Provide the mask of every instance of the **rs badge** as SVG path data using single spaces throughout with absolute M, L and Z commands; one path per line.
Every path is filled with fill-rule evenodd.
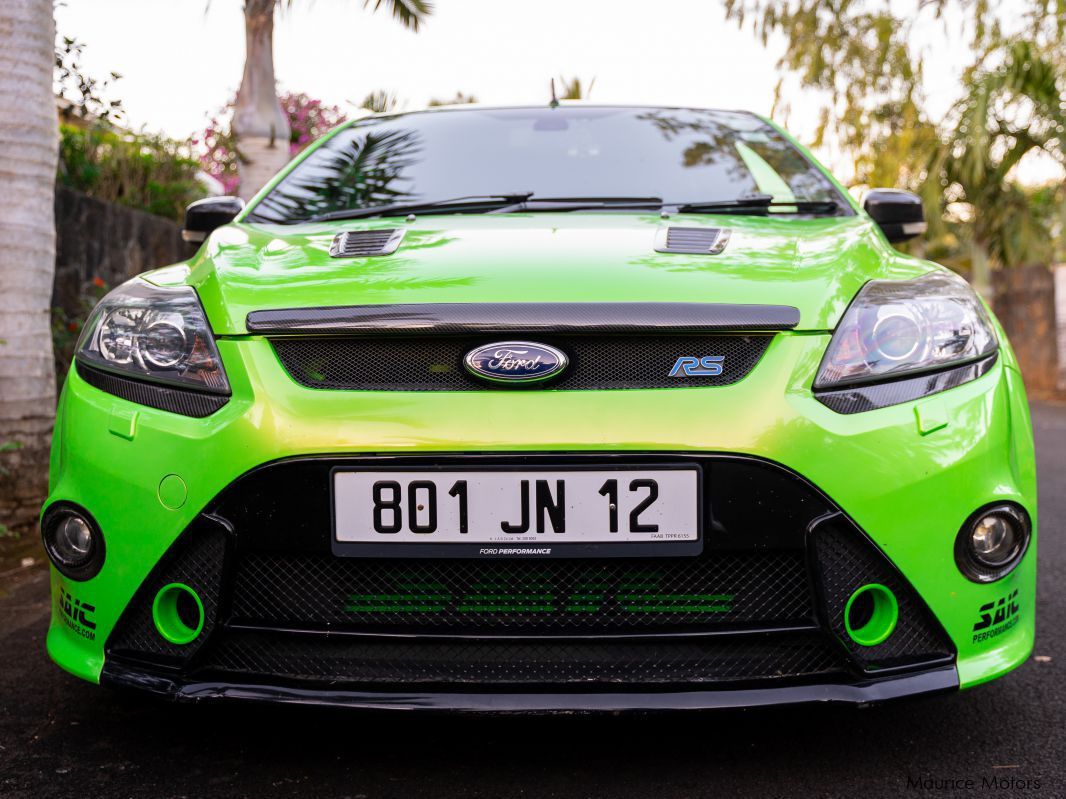
M 695 377 L 720 376 L 723 371 L 724 356 L 683 356 L 678 358 L 669 374 L 670 377 Z

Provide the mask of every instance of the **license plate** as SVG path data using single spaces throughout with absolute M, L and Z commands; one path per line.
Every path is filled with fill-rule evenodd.
M 332 550 L 339 555 L 391 557 L 477 557 L 640 556 L 697 554 L 702 550 L 701 470 L 687 466 L 613 469 L 523 469 L 410 471 L 334 469 L 333 474 L 334 533 Z

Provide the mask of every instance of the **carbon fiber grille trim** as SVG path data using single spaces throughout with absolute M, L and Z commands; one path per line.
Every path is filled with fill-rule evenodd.
M 243 556 L 236 571 L 231 612 L 235 623 L 287 627 L 307 626 L 412 633 L 461 633 L 518 632 L 524 635 L 724 629 L 731 626 L 809 624 L 814 615 L 802 550 L 750 553 L 718 553 L 698 558 L 524 561 L 452 560 L 368 560 L 320 555 L 257 553 Z
M 817 676 L 844 672 L 843 658 L 817 633 L 808 633 L 665 642 L 651 641 L 468 641 L 368 640 L 243 632 L 233 632 L 200 668 L 201 675 L 218 671 L 228 675 L 281 676 L 292 679 L 364 684 L 447 685 L 579 684 L 583 685 L 700 684 Z
M 183 390 L 165 386 L 149 384 L 120 377 L 76 362 L 77 373 L 89 385 L 126 400 L 150 407 L 195 418 L 205 417 L 219 410 L 229 401 L 229 397 Z
M 301 332 L 318 333 L 340 332 L 412 334 L 511 333 L 620 332 L 707 332 L 778 331 L 792 329 L 800 323 L 800 311 L 793 306 L 684 303 L 603 302 L 599 303 L 471 303 L 344 306 L 253 311 L 247 315 L 246 324 L 249 333 L 274 334 Z
M 825 617 L 832 632 L 864 669 L 874 670 L 950 658 L 955 653 L 952 645 L 921 599 L 884 556 L 872 547 L 862 534 L 855 530 L 841 516 L 820 523 L 812 534 L 813 553 L 816 561 Z M 899 617 L 895 629 L 886 641 L 873 647 L 860 646 L 851 640 L 846 631 L 844 617 L 845 604 L 855 590 L 868 583 L 878 583 L 887 587 L 896 597 L 899 607 Z
M 561 390 L 627 389 L 731 385 L 744 378 L 755 367 L 772 340 L 772 335 L 726 335 L 606 336 L 551 336 L 535 339 L 535 343 L 549 344 L 563 351 L 570 359 L 570 366 L 551 382 L 519 386 L 528 390 L 539 387 Z M 273 345 L 287 373 L 302 386 L 320 389 L 388 391 L 435 391 L 500 390 L 500 385 L 477 379 L 465 370 L 462 359 L 469 350 L 493 342 L 483 337 L 404 337 L 370 338 L 347 337 L 294 337 L 273 339 Z M 698 356 L 721 355 L 723 371 L 719 376 L 669 376 L 680 356 Z

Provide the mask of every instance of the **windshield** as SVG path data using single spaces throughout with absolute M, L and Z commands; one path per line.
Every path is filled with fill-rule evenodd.
M 659 198 L 669 204 L 722 202 L 769 194 L 777 204 L 795 200 L 836 202 L 847 208 L 833 184 L 775 129 L 751 114 L 693 109 L 585 107 L 556 108 L 488 109 L 425 112 L 365 119 L 352 124 L 318 147 L 249 212 L 249 222 L 292 223 L 331 213 L 407 202 L 429 202 L 467 196 L 515 195 L 532 192 L 533 199 L 597 198 Z M 787 205 L 773 209 L 778 213 L 796 212 Z

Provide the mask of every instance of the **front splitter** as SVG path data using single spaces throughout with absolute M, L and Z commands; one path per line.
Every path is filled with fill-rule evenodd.
M 329 688 L 311 688 L 252 683 L 184 680 L 142 672 L 111 661 L 102 669 L 101 684 L 142 691 L 176 702 L 198 702 L 228 700 L 343 707 L 367 710 L 415 710 L 482 713 L 595 713 L 730 709 L 811 704 L 868 705 L 909 696 L 946 692 L 959 688 L 958 672 L 953 665 L 889 678 L 850 683 L 820 683 L 773 687 L 724 688 L 715 690 L 693 690 L 627 691 L 617 690 L 583 691 L 533 690 L 521 692 L 435 691 L 412 690 L 383 692 Z

